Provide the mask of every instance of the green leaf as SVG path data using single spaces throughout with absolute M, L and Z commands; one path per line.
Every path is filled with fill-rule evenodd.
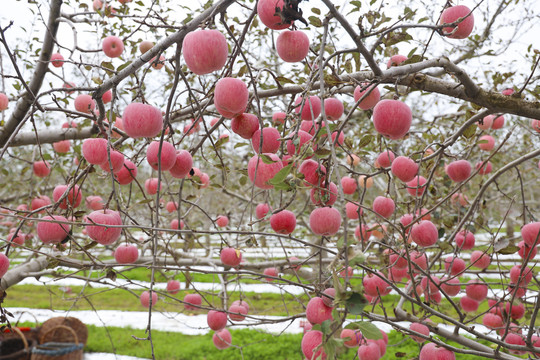
M 348 59 L 344 65 L 344 68 L 347 73 L 352 73 L 353 71 L 352 64 L 350 59 Z
M 322 27 L 322 23 L 320 19 L 318 17 L 314 16 L 310 16 L 309 18 L 308 16 L 308 20 L 310 24 L 316 27 Z
M 410 57 L 405 61 L 403 62 L 399 65 L 404 65 L 417 63 L 423 61 L 424 59 L 422 56 L 418 55 L 414 55 Z
M 218 148 L 222 147 L 225 144 L 229 141 L 229 138 L 227 137 L 223 137 L 225 138 L 221 138 L 215 143 L 215 147 Z
M 311 11 L 316 14 L 318 15 L 322 14 L 321 13 L 320 9 L 316 8 L 312 8 Z
M 290 84 L 294 84 L 294 81 L 282 76 L 280 76 L 275 79 L 281 84 L 285 84 L 289 83 Z
M 118 67 L 117 71 L 120 71 L 129 66 L 132 62 L 133 61 L 129 61 L 125 63 Z
M 261 160 L 262 160 L 264 164 L 272 164 L 278 162 L 276 161 L 275 161 L 269 156 L 265 154 L 260 154 L 259 156 Z
M 476 126 L 474 125 L 470 125 L 465 130 L 462 135 L 467 139 L 471 138 L 476 132 Z
M 364 307 L 368 304 L 368 302 L 364 296 L 362 294 L 354 292 L 351 292 L 349 297 L 347 298 L 346 303 L 346 308 L 349 313 L 356 315 L 360 315 L 363 311 Z
M 438 238 L 441 239 L 445 234 L 445 228 L 440 228 L 438 231 Z
M 324 320 L 321 325 L 321 329 L 322 333 L 326 335 L 330 335 L 332 331 L 331 324 L 332 324 L 332 320 Z
M 354 330 L 358 330 L 357 329 L 361 331 L 363 336 L 367 339 L 371 339 L 375 340 L 382 339 L 382 335 L 380 331 L 376 326 L 369 322 L 365 321 L 359 321 L 361 322 L 356 322 L 348 324 L 345 328 Z
M 272 179 L 268 180 L 268 183 L 272 185 L 276 185 L 282 183 L 289 174 L 292 168 L 292 164 L 289 164 L 283 168 L 277 173 L 275 175 Z
M 508 255 L 517 253 L 519 251 L 519 247 L 516 246 L 512 244 L 496 252 L 499 254 L 501 254 Z
M 358 147 L 362 148 L 368 145 L 372 140 L 373 136 L 369 135 L 364 135 L 361 139 L 359 143 Z

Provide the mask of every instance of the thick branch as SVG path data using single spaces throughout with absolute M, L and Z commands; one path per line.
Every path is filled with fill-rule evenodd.
M 43 44 L 35 70 L 29 85 L 30 92 L 25 92 L 17 103 L 16 107 L 5 125 L 0 131 L 0 147 L 4 146 L 11 135 L 25 117 L 34 102 L 34 96 L 38 93 L 40 89 L 49 65 L 50 58 L 52 54 L 54 45 L 54 40 L 60 23 L 56 21 L 60 14 L 60 9 L 62 4 L 62 0 L 52 0 L 51 3 L 49 16 Z

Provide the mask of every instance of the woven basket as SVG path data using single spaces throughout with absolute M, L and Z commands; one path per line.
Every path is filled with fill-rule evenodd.
M 42 324 L 41 329 L 39 335 L 40 337 L 51 329 L 56 327 L 60 325 L 67 326 L 73 329 L 77 336 L 78 341 L 86 345 L 88 337 L 88 331 L 87 327 L 83 322 L 78 319 L 74 317 L 55 317 L 46 321 Z M 64 331 L 58 334 L 52 341 L 61 342 L 68 342 L 73 339 L 71 334 L 67 333 Z M 61 337 L 63 335 L 67 336 L 67 340 Z
M 7 336 L 0 339 L 0 360 L 29 360 L 31 353 L 31 348 L 36 342 L 31 340 L 29 344 L 24 334 L 17 327 L 11 328 L 12 332 L 6 334 L 14 334 L 14 336 Z
M 70 327 L 63 325 L 58 325 L 45 332 L 40 338 L 40 344 L 34 347 L 31 352 L 31 360 L 82 360 L 83 356 L 83 344 L 79 342 L 76 332 Z M 69 342 L 50 341 L 59 338 L 66 340 L 72 340 Z M 68 339 L 70 334 L 71 339 Z

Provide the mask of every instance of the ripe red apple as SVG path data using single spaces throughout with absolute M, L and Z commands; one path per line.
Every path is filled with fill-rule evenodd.
M 95 211 L 103 209 L 104 205 L 103 200 L 100 196 L 95 196 L 91 195 L 86 197 L 86 202 L 85 200 L 86 206 L 87 208 Z
M 526 266 L 522 271 L 522 265 L 514 265 L 510 270 L 510 274 L 509 272 L 511 283 L 515 284 L 519 284 L 519 286 L 527 286 L 531 281 L 533 277 L 533 271 L 528 267 Z
M 256 218 L 260 220 L 261 219 L 262 219 L 267 215 L 270 210 L 270 206 L 269 205 L 265 203 L 262 203 L 257 205 L 255 210 L 256 214 Z
M 216 221 L 216 225 L 219 227 L 226 227 L 228 225 L 229 221 L 228 217 L 226 216 L 221 215 L 217 217 Z
M 491 261 L 491 260 L 490 256 L 482 251 L 479 250 L 471 252 L 470 261 L 472 267 L 475 267 L 481 269 L 485 269 L 490 265 Z
M 336 293 L 335 288 L 328 288 L 324 290 L 323 293 L 332 297 L 332 299 L 327 297 L 328 296 L 321 296 L 325 305 L 329 307 L 333 307 L 334 306 L 333 302 L 333 298 L 337 297 L 336 296 Z
M 122 40 L 118 37 L 112 35 L 107 37 L 103 40 L 102 47 L 103 51 L 105 55 L 111 58 L 115 58 L 120 56 L 122 53 L 124 49 L 124 44 Z
M 305 131 L 301 130 L 299 130 L 299 131 L 291 136 L 290 137 L 294 139 L 298 139 L 298 143 L 299 144 L 295 145 L 296 141 L 293 142 L 293 140 L 289 139 L 286 144 L 287 148 L 287 152 L 291 155 L 298 154 L 304 149 L 305 149 L 305 145 L 311 141 L 313 137 L 312 135 Z
M 50 60 L 51 64 L 55 67 L 62 67 L 64 63 L 64 58 L 60 53 L 56 53 L 51 55 L 51 59 Z
M 386 150 L 379 154 L 375 162 L 375 167 L 387 168 L 391 166 L 395 158 L 395 154 L 391 151 L 390 150 Z
M 280 33 L 276 41 L 276 49 L 279 56 L 283 61 L 288 62 L 299 62 L 305 59 L 309 51 L 309 47 L 310 43 L 308 37 L 304 32 L 296 30 L 297 31 L 284 31 Z
M 371 231 L 369 231 L 369 227 L 364 224 L 360 224 L 362 225 L 358 225 L 355 229 L 354 235 L 357 240 L 363 242 L 367 242 L 369 238 L 371 235 Z
M 377 196 L 374 200 L 372 206 L 373 211 L 379 215 L 385 218 L 388 218 L 394 213 L 395 209 L 395 205 L 394 201 L 390 198 L 385 197 L 381 196 Z
M 298 172 L 304 175 L 304 181 L 307 186 L 320 186 L 321 183 L 323 183 L 323 179 L 326 174 L 326 168 L 321 164 L 314 160 L 308 159 L 302 162 L 298 170 Z
M 324 104 L 325 114 L 328 120 L 332 121 L 337 120 L 342 116 L 344 111 L 344 107 L 343 102 L 336 98 L 328 98 L 324 100 Z
M 540 132 L 540 120 L 537 120 L 533 119 L 530 121 L 530 125 L 535 131 Z
M 232 304 L 229 308 L 229 313 L 228 315 L 230 320 L 235 321 L 243 321 L 248 313 L 248 309 L 244 306 L 237 304 Z
M 283 112 L 274 112 L 272 116 L 272 120 L 274 123 L 281 124 L 285 123 L 285 121 L 287 114 Z
M 214 92 L 214 105 L 219 113 L 226 118 L 232 118 L 245 112 L 248 103 L 249 93 L 248 89 L 245 83 L 238 79 L 229 77 L 223 77 L 216 84 Z
M 464 260 L 460 258 L 456 257 L 454 257 L 450 255 L 445 259 L 444 263 L 445 267 L 445 271 L 450 273 L 450 275 L 455 276 L 459 275 L 463 273 L 466 267 L 466 264 Z
M 44 195 L 42 195 L 32 199 L 31 204 L 31 210 L 33 211 L 35 210 L 51 204 L 51 201 L 49 197 Z
M 453 181 L 457 182 L 461 182 L 466 180 L 470 176 L 471 172 L 471 164 L 466 160 L 459 160 L 451 162 L 447 165 L 445 170 L 447 174 Z
M 178 210 L 178 204 L 177 202 L 169 201 L 166 205 L 166 210 L 170 213 L 171 213 Z
M 215 346 L 217 348 L 221 350 L 228 348 L 231 344 L 232 342 L 232 337 L 230 333 L 227 329 L 224 328 L 214 333 L 212 339 Z
M 7 242 L 9 242 L 15 247 L 22 246 L 24 243 L 26 238 L 26 234 L 19 232 L 18 231 L 17 236 L 13 236 L 16 234 L 13 232 L 11 232 L 7 237 Z M 0 267 L 1 269 L 1 264 Z
M 442 291 L 443 291 L 449 296 L 455 296 L 460 292 L 461 288 L 461 284 L 458 278 L 456 277 L 449 278 L 445 277 L 444 276 L 441 280 L 441 284 L 440 286 Z
M 398 66 L 403 62 L 409 59 L 407 58 L 409 57 L 402 55 L 401 55 L 397 54 L 399 55 L 394 55 L 388 60 L 387 65 L 387 69 L 389 69 L 391 67 Z
M 490 161 L 481 161 L 476 163 L 475 167 L 480 175 L 486 175 L 492 172 L 492 165 Z
M 159 166 L 159 161 L 161 160 L 161 171 L 170 170 L 174 166 L 176 161 L 177 155 L 174 145 L 168 142 L 152 141 L 149 145 L 147 149 L 146 157 L 148 162 L 153 169 L 158 170 Z M 161 153 L 159 157 L 160 148 L 161 146 Z
M 193 164 L 192 156 L 188 151 L 184 150 L 177 150 L 176 155 L 175 162 L 169 171 L 171 175 L 175 178 L 184 178 L 188 176 L 192 168 Z
M 362 333 L 358 330 L 347 329 L 343 329 L 340 334 L 340 338 L 344 340 L 344 345 L 349 348 L 355 348 L 359 346 L 360 345 L 363 338 Z
M 224 329 L 227 323 L 227 315 L 226 313 L 222 311 L 210 310 L 207 315 L 207 321 L 208 325 L 212 330 L 217 331 Z
M 108 209 L 91 212 L 87 217 L 86 223 L 92 225 L 85 226 L 89 237 L 95 241 L 103 245 L 109 245 L 113 243 L 121 236 L 122 228 L 116 227 L 107 227 L 113 224 L 113 226 L 122 225 L 122 221 L 119 212 Z
M 158 189 L 158 178 L 150 178 L 145 181 L 145 186 L 146 192 L 150 195 L 154 195 L 157 193 Z M 161 183 L 160 181 L 159 186 L 160 192 L 162 188 L 162 181 Z
M 122 170 L 125 159 L 123 154 L 115 150 L 111 149 L 109 154 L 110 156 L 110 164 L 108 159 L 103 163 L 99 164 L 100 168 L 106 172 L 110 172 L 112 167 L 112 173 L 115 174 Z
M 357 187 L 357 180 L 348 176 L 344 176 L 341 180 L 341 184 L 344 194 L 352 194 L 356 191 Z
M 426 336 L 429 336 L 430 332 L 429 328 L 425 325 L 417 322 L 414 322 L 410 324 L 409 329 L 416 332 Z M 419 336 L 411 335 L 410 335 L 413 340 L 419 343 L 423 343 L 427 340 L 426 339 Z
M 150 292 L 148 291 L 143 291 L 145 292 L 141 293 L 140 298 L 141 305 L 142 305 L 147 308 L 150 307 Z M 158 300 L 158 297 L 156 292 L 152 292 L 151 300 L 152 306 L 155 306 Z
M 165 56 L 161 55 L 160 55 L 159 59 L 156 62 L 156 57 L 155 57 L 150 60 L 151 66 L 152 68 L 156 70 L 160 70 L 164 65 L 166 59 Z
M 77 96 L 74 102 L 75 109 L 80 112 L 90 114 L 94 111 L 95 107 L 95 103 L 91 95 L 86 94 L 82 94 L 78 96 Z
M 320 207 L 322 208 L 317 208 L 312 211 L 309 218 L 309 223 L 310 227 L 314 234 L 322 236 L 331 236 L 337 233 L 341 225 L 342 219 L 340 212 L 337 209 L 329 207 Z
M 462 308 L 465 312 L 474 312 L 478 309 L 479 305 L 479 302 L 467 296 L 464 296 L 460 298 L 460 304 Z
M 490 313 L 487 313 L 483 316 L 482 321 L 483 325 L 493 330 L 498 330 L 503 327 L 503 319 L 498 315 Z
M 166 291 L 171 294 L 173 295 L 178 293 L 180 291 L 181 285 L 180 287 L 180 282 L 176 280 L 169 280 L 167 283 L 166 287 Z
M 323 335 L 321 331 L 315 330 L 310 330 L 305 332 L 301 343 L 302 352 L 306 359 L 317 359 L 326 360 L 327 358 L 326 354 L 322 345 Z
M 69 191 L 68 195 L 63 199 L 59 206 L 62 209 L 68 209 L 68 202 L 71 207 L 76 208 L 79 206 L 82 200 L 82 192 L 78 185 L 73 185 Z M 53 191 L 53 201 L 56 202 L 59 200 L 68 189 L 68 185 L 57 185 Z
M 248 164 L 248 175 L 250 179 L 256 187 L 263 189 L 271 189 L 275 186 L 268 184 L 268 180 L 272 179 L 283 167 L 282 163 L 277 155 L 271 153 L 267 153 L 262 155 L 264 155 L 266 159 L 270 158 L 273 162 L 269 164 L 266 164 L 263 159 L 263 158 L 258 155 L 253 156 L 250 160 Z
M 71 229 L 71 225 L 67 224 L 63 224 L 50 222 L 39 221 L 36 229 L 38 238 L 45 244 L 53 244 L 58 243 L 64 240 L 68 235 Z M 42 220 L 58 221 L 63 222 L 69 221 L 64 217 L 59 215 L 43 216 Z
M 191 71 L 198 75 L 202 75 L 210 73 L 214 71 L 221 70 L 227 61 L 228 53 L 228 46 L 226 38 L 220 31 L 211 29 L 206 29 L 189 32 L 184 38 L 182 47 L 183 55 L 186 64 Z
M 334 204 L 337 199 L 338 189 L 336 185 L 332 182 L 329 184 L 325 184 L 318 187 L 312 187 L 310 194 L 310 198 L 313 204 L 319 206 L 330 206 Z
M 265 281 L 270 282 L 274 281 L 274 278 L 271 278 L 274 277 L 278 277 L 279 274 L 277 269 L 275 267 L 272 267 L 264 269 L 263 274 L 263 275 L 267 276 L 271 276 L 271 277 L 267 277 L 266 276 Z
M 135 263 L 139 257 L 138 247 L 134 245 L 124 244 L 118 246 L 114 252 L 114 256 L 116 261 L 121 264 L 126 264 Z
M 524 316 L 525 312 L 525 307 L 523 303 L 516 301 L 513 303 L 509 301 L 507 301 L 505 307 L 507 315 L 508 313 L 512 319 L 516 320 L 520 319 Z
M 4 253 L 0 253 L 0 278 L 1 278 L 5 275 L 9 268 L 10 263 L 9 259 Z
M 379 345 L 375 342 L 367 342 L 366 344 L 362 345 L 360 345 L 358 349 L 357 354 L 359 360 L 377 360 L 381 358 L 382 356 L 381 354 Z
M 333 319 L 332 312 L 333 308 L 326 305 L 321 297 L 313 297 L 308 303 L 306 309 L 306 317 L 308 321 L 312 324 L 320 324 L 324 321 Z
M 89 164 L 100 165 L 106 162 L 108 158 L 107 151 L 107 140 L 102 138 L 92 138 L 83 140 L 82 149 L 83 156 Z
M 532 247 L 536 247 L 538 244 L 540 240 L 540 222 L 535 222 L 524 225 L 523 228 L 522 226 L 521 233 L 522 237 L 526 245 Z
M 369 83 L 364 83 L 356 87 L 354 91 L 354 99 L 356 103 L 361 99 L 364 94 L 369 93 L 358 105 L 362 110 L 368 110 L 374 108 L 376 104 L 380 101 L 380 92 L 377 86 L 368 84 Z
M 363 277 L 362 284 L 363 284 L 365 293 L 371 296 L 375 297 L 380 296 L 384 296 L 390 293 L 391 289 L 388 283 L 385 275 L 378 271 L 378 275 L 370 274 Z
M 262 129 L 262 152 L 261 149 L 261 130 L 259 129 L 254 132 L 251 139 L 253 148 L 256 153 L 277 153 L 281 145 L 281 141 L 279 140 L 281 136 L 278 130 L 272 127 L 266 127 Z
M 410 233 L 412 240 L 420 246 L 432 246 L 437 242 L 438 238 L 438 231 L 435 225 L 431 221 L 427 220 L 424 220 L 412 226 Z
M 505 119 L 503 115 L 501 115 L 497 117 L 494 116 L 496 115 L 488 115 L 491 116 L 493 120 L 491 126 L 492 129 L 499 129 L 503 127 L 505 122 Z
M 185 310 L 199 310 L 198 306 L 201 306 L 202 302 L 202 297 L 198 294 L 186 294 L 183 299 L 184 305 Z
M 488 287 L 487 284 L 476 279 L 469 280 L 466 286 L 466 293 L 468 297 L 475 300 L 479 302 L 483 301 L 487 296 L 488 291 Z
M 53 143 L 53 148 L 57 153 L 61 153 L 61 154 L 69 152 L 71 145 L 71 141 L 69 140 L 64 140 L 62 141 L 61 141 Z
M 118 172 L 114 173 L 114 175 L 116 179 L 120 185 L 126 185 L 130 183 L 136 178 L 138 170 L 135 164 L 126 158 L 122 167 Z
M 469 8 L 463 5 L 456 6 L 452 6 L 445 9 L 441 15 L 440 24 L 450 24 L 459 21 L 457 28 L 451 27 L 444 27 L 442 30 L 443 35 L 447 35 L 447 37 L 454 39 L 462 39 L 466 38 L 471 34 L 474 27 L 474 17 Z
M 358 178 L 358 183 L 360 187 L 368 189 L 372 187 L 373 185 L 373 177 L 367 177 L 364 175 L 360 175 Z
M 422 347 L 418 360 L 455 360 L 455 354 L 451 351 L 439 346 L 436 344 L 430 342 Z
M 301 121 L 300 130 L 301 130 L 309 134 L 309 135 L 314 136 L 315 134 L 321 126 L 325 127 L 325 122 L 321 122 L 320 126 L 317 121 L 313 120 L 303 120 Z
M 8 108 L 9 100 L 6 94 L 2 93 L 0 93 L 0 111 L 3 111 L 7 109 Z
M 37 161 L 33 163 L 33 174 L 37 176 L 43 178 L 49 175 L 51 170 L 50 171 L 51 167 L 50 165 L 47 161 L 43 160 L 44 161 Z
M 102 100 L 104 104 L 111 102 L 112 98 L 112 90 L 107 90 L 102 96 Z
M 413 160 L 407 157 L 399 156 L 392 161 L 391 168 L 392 173 L 399 179 L 404 182 L 408 182 L 414 179 L 417 174 L 419 169 L 419 165 Z
M 287 210 L 283 210 L 270 216 L 270 224 L 273 230 L 280 234 L 284 234 L 287 235 L 293 232 L 296 226 L 296 217 L 293 212 Z
M 227 266 L 233 267 L 237 267 L 240 263 L 242 259 L 242 254 L 240 251 L 233 248 L 223 248 L 221 252 L 220 257 L 222 263 Z
M 495 145 L 495 140 L 492 136 L 488 135 L 484 135 L 479 138 L 479 140 L 478 147 L 482 150 L 487 151 L 492 151 Z
M 536 246 L 532 247 L 526 244 L 525 245 L 525 241 L 522 241 L 518 243 L 519 252 L 518 250 L 518 252 L 519 256 L 523 259 L 533 259 L 537 254 L 537 248 Z
M 242 113 L 232 118 L 231 123 L 231 130 L 245 139 L 252 139 L 253 135 L 260 127 L 259 123 L 259 119 L 255 115 L 247 113 Z
M 170 223 L 170 227 L 171 229 L 178 230 L 179 228 L 178 223 L 178 219 L 173 219 Z M 180 220 L 180 230 L 182 230 L 183 229 L 185 225 L 183 220 Z
M 260 0 L 257 4 L 257 11 L 259 18 L 264 25 L 273 30 L 281 30 L 290 27 L 292 22 L 290 23 L 282 23 L 282 18 L 278 15 L 276 15 L 276 9 L 278 8 L 282 10 L 284 7 L 284 0 Z
M 321 109 L 321 99 L 317 96 L 310 96 L 306 98 L 298 97 L 295 101 L 295 113 L 300 114 L 301 120 L 314 120 L 320 115 Z M 300 105 L 304 99 L 303 105 L 304 106 L 300 106 Z
M 377 103 L 373 109 L 373 117 L 372 119 L 377 132 L 386 137 L 394 140 L 403 138 L 406 135 L 410 128 L 412 120 L 412 113 L 410 108 L 404 103 L 398 100 L 385 99 Z
M 162 112 L 158 109 L 148 104 L 136 103 L 131 103 L 124 109 L 124 113 L 122 119 L 122 124 L 127 135 L 134 138 L 147 137 L 153 137 L 159 134 L 163 127 L 163 121 Z
M 473 248 L 475 244 L 475 237 L 473 233 L 469 231 L 465 230 L 461 230 L 456 234 L 455 239 L 454 239 L 458 248 L 464 250 L 469 250 Z

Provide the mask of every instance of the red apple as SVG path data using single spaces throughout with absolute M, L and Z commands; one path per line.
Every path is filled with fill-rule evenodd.
M 259 119 L 255 115 L 247 113 L 243 113 L 232 118 L 231 123 L 231 130 L 245 139 L 252 139 L 254 133 L 258 130 L 260 126 L 259 123 Z
M 124 113 L 122 119 L 122 124 L 127 135 L 134 138 L 147 137 L 153 137 L 159 134 L 163 127 L 163 118 L 160 110 L 150 105 L 139 103 L 131 103 L 124 109 Z
M 335 234 L 338 232 L 341 225 L 342 219 L 340 212 L 337 209 L 329 207 L 324 207 L 320 208 L 317 208 L 312 211 L 309 218 L 309 223 L 310 227 L 314 234 L 322 236 L 330 236 Z
M 242 254 L 240 251 L 233 248 L 223 248 L 221 252 L 220 257 L 222 263 L 227 266 L 234 267 L 238 266 L 241 262 L 242 258 Z
M 287 235 L 293 232 L 296 226 L 296 217 L 293 212 L 287 210 L 283 210 L 270 216 L 270 224 L 273 230 L 280 234 L 284 234 Z
M 321 109 L 321 99 L 317 96 L 310 96 L 306 98 L 298 97 L 295 101 L 295 113 L 300 115 L 302 120 L 314 120 L 320 115 Z M 300 106 L 300 105 L 304 99 L 303 105 L 304 106 Z
M 115 242 L 120 236 L 122 232 L 122 228 L 116 227 L 107 227 L 111 225 L 113 226 L 122 225 L 122 221 L 119 212 L 108 209 L 91 212 L 87 217 L 86 223 L 92 225 L 85 226 L 89 237 L 95 241 L 103 245 L 109 245 Z
M 68 195 L 63 199 L 59 206 L 62 209 L 68 209 L 68 202 L 71 207 L 76 208 L 79 206 L 82 200 L 82 192 L 78 185 L 73 185 L 69 191 Z M 57 185 L 53 191 L 53 201 L 58 203 L 58 201 L 68 189 L 68 185 Z
M 123 245 L 119 245 L 114 252 L 114 256 L 116 261 L 121 264 L 126 264 L 135 263 L 139 257 L 138 247 L 134 245 L 125 244 Z
M 257 11 L 259 18 L 264 25 L 273 30 L 280 30 L 285 29 L 291 26 L 292 21 L 289 23 L 283 23 L 282 18 L 278 15 L 276 15 L 276 8 L 283 10 L 284 6 L 284 0 L 259 0 L 257 4 Z
M 304 32 L 295 30 L 297 31 L 284 31 L 280 33 L 276 41 L 276 49 L 278 54 L 280 58 L 286 62 L 299 62 L 305 59 L 308 54 L 310 45 L 308 37 Z
M 214 92 L 214 105 L 219 113 L 226 118 L 232 118 L 245 112 L 248 102 L 249 94 L 248 89 L 245 83 L 238 79 L 229 77 L 223 77 L 216 84 Z
M 362 99 L 358 105 L 362 110 L 366 110 L 373 109 L 380 100 L 380 92 L 377 86 L 368 84 L 369 83 L 364 83 L 356 87 L 354 91 L 354 99 L 357 103 L 365 94 L 369 92 L 369 94 Z
M 336 98 L 328 98 L 324 100 L 324 104 L 325 114 L 328 120 L 332 121 L 337 120 L 343 115 L 344 109 L 343 102 Z
M 277 153 L 281 145 L 281 141 L 280 140 L 281 136 L 278 130 L 274 128 L 270 127 L 262 128 L 262 152 L 261 149 L 261 130 L 259 129 L 254 132 L 251 139 L 253 148 L 256 153 Z
M 38 238 L 45 244 L 53 244 L 58 243 L 62 241 L 68 236 L 71 229 L 71 225 L 67 224 L 62 224 L 58 223 L 50 222 L 39 221 L 36 229 Z M 41 220 L 46 220 L 64 222 L 68 221 L 65 217 L 58 215 L 44 216 Z
M 268 183 L 268 180 L 272 179 L 283 167 L 282 163 L 277 155 L 271 153 L 261 154 L 264 155 L 265 159 L 269 159 L 272 163 L 266 164 L 261 155 L 256 155 L 251 158 L 248 164 L 248 175 L 250 179 L 256 187 L 263 189 L 272 189 L 274 186 Z
M 462 39 L 466 38 L 471 34 L 474 27 L 474 17 L 469 8 L 463 5 L 456 6 L 452 6 L 445 9 L 441 15 L 440 24 L 450 24 L 458 21 L 457 27 L 444 27 L 442 30 L 443 35 L 447 35 L 447 37 L 454 39 Z
M 410 128 L 412 120 L 412 113 L 410 108 L 404 103 L 398 100 L 385 99 L 377 103 L 373 109 L 373 117 L 372 119 L 377 132 L 386 137 L 394 140 L 403 138 L 406 135 Z
M 51 64 L 55 67 L 62 67 L 64 63 L 64 57 L 59 53 L 55 53 L 51 55 L 51 59 L 50 60 Z
M 149 145 L 147 149 L 146 157 L 148 162 L 153 169 L 158 170 L 160 159 L 161 161 L 161 170 L 163 171 L 170 170 L 175 164 L 177 158 L 177 154 L 174 145 L 168 142 L 153 141 Z
M 43 160 L 44 161 L 37 161 L 33 163 L 33 171 L 34 175 L 35 175 L 42 178 L 48 176 L 50 173 L 51 166 L 50 165 L 47 161 Z
M 120 185 L 126 185 L 130 183 L 136 178 L 138 170 L 135 164 L 126 158 L 122 167 L 118 172 L 117 171 L 114 175 L 116 179 Z
M 115 58 L 120 56 L 122 53 L 124 49 L 124 45 L 123 41 L 119 38 L 111 35 L 111 36 L 106 37 L 103 41 L 102 46 L 103 51 L 105 55 L 111 58 Z
M 186 64 L 191 71 L 198 75 L 202 75 L 210 73 L 214 71 L 221 70 L 227 61 L 228 53 L 228 46 L 226 38 L 220 31 L 211 29 L 206 29 L 189 32 L 184 38 L 182 47 L 183 55 Z

